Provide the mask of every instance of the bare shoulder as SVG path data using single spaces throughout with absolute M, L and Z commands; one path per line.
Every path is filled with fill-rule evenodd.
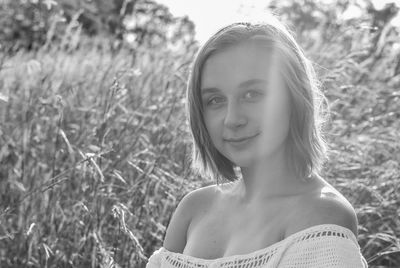
M 310 227 L 321 224 L 334 224 L 342 226 L 352 231 L 357 238 L 358 234 L 358 221 L 356 213 L 353 207 L 347 199 L 330 184 L 326 184 L 317 192 L 311 195 L 306 195 L 302 197 L 297 208 L 297 212 L 294 214 L 296 218 L 292 222 L 287 228 L 285 236 L 289 235 Z
M 191 191 L 184 195 L 179 202 L 172 215 L 168 224 L 164 239 L 163 247 L 170 251 L 182 253 L 185 247 L 187 239 L 187 231 L 192 219 L 195 215 L 196 211 L 203 209 L 211 203 L 215 195 L 216 189 L 216 185 L 209 185 Z

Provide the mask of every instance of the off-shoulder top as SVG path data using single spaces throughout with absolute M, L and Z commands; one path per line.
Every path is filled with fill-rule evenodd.
M 336 224 L 319 224 L 299 231 L 290 235 L 282 240 L 262 249 L 246 254 L 241 254 L 223 257 L 215 259 L 204 259 L 170 251 L 163 247 L 157 248 L 149 258 L 145 268 L 273 268 L 277 267 L 282 268 L 331 268 L 335 267 L 346 268 L 367 268 L 368 264 L 362 253 L 356 237 L 350 229 Z

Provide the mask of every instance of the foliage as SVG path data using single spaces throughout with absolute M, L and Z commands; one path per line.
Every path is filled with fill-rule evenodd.
M 61 44 L 38 47 L 37 51 L 18 50 L 11 54 L 0 54 L 0 267 L 143 267 L 150 253 L 161 245 L 171 215 L 182 196 L 193 189 L 213 183 L 193 174 L 189 168 L 189 135 L 184 110 L 184 99 L 188 69 L 199 44 L 185 41 L 178 50 L 166 45 L 154 49 L 154 43 L 143 43 L 133 49 L 125 46 L 118 49 L 102 44 L 103 38 L 96 36 L 86 39 L 80 34 L 77 47 L 66 51 Z M 341 16 L 348 7 L 345 1 L 327 4 L 304 0 L 295 2 L 289 1 L 278 1 L 273 8 L 291 26 L 307 55 L 315 64 L 325 93 L 330 101 L 331 117 L 328 128 L 331 157 L 324 170 L 324 178 L 341 191 L 355 207 L 359 220 L 359 242 L 370 267 L 396 267 L 400 265 L 400 221 L 399 217 L 400 141 L 400 62 L 399 30 L 378 14 L 385 11 L 374 10 L 370 5 L 359 5 L 363 16 L 344 20 Z M 63 43 L 70 47 L 73 40 L 69 39 Z
M 75 48 L 80 44 L 73 44 L 81 35 L 88 37 L 100 36 L 114 44 L 121 45 L 128 38 L 134 37 L 135 46 L 148 45 L 161 46 L 167 43 L 176 42 L 177 39 L 193 41 L 194 24 L 186 17 L 174 17 L 169 11 L 167 7 L 151 0 L 98 0 L 94 1 L 88 0 L 83 1 L 79 0 L 3 0 L 0 4 L 0 45 L 0 50 L 9 52 L 17 51 L 21 48 L 36 50 L 44 45 L 45 47 L 56 44 L 69 44 Z

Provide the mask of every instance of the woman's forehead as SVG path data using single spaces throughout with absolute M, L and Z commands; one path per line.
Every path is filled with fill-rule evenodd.
M 202 87 L 213 86 L 219 83 L 237 80 L 239 82 L 247 78 L 261 78 L 268 79 L 268 77 L 271 73 L 271 68 L 276 67 L 276 61 L 271 56 L 271 52 L 264 48 L 249 45 L 240 45 L 218 52 L 207 59 L 203 67 L 201 75 L 201 81 Z

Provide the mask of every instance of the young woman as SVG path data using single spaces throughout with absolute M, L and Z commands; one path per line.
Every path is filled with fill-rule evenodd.
M 171 218 L 165 237 L 163 246 L 152 254 L 146 268 L 205 267 L 257 268 L 262 267 L 353 267 L 367 267 L 367 262 L 361 253 L 357 238 L 358 221 L 353 207 L 345 198 L 319 175 L 327 153 L 327 148 L 322 133 L 326 104 L 326 100 L 318 87 L 312 66 L 291 34 L 277 19 L 271 16 L 268 20 L 261 23 L 234 23 L 218 31 L 201 47 L 194 61 L 188 83 L 187 99 L 189 120 L 193 139 L 193 164 L 203 174 L 217 179 L 217 184 L 200 188 L 188 193 L 180 202 Z M 219 177 L 231 182 L 218 184 Z

